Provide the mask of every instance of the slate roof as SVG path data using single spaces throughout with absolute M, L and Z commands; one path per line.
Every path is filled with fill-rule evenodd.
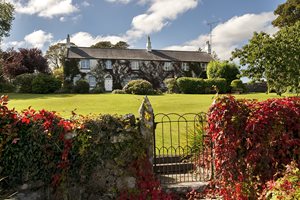
M 157 61 L 170 61 L 177 62 L 175 61 L 184 62 L 208 62 L 212 60 L 212 58 L 210 54 L 204 52 L 194 51 L 185 51 L 163 50 L 153 50 L 149 52 L 143 49 L 119 49 L 101 48 L 79 47 L 69 47 L 67 56 L 68 58 L 91 59 L 101 59 L 124 60 L 134 60 Z

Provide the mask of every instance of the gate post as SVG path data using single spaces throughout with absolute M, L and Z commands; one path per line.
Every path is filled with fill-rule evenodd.
M 143 101 L 139 109 L 140 119 L 140 131 L 143 136 L 145 140 L 149 142 L 148 145 L 147 152 L 146 152 L 151 164 L 153 164 L 154 138 L 153 140 L 154 124 L 154 114 L 152 106 L 147 96 L 145 96 Z

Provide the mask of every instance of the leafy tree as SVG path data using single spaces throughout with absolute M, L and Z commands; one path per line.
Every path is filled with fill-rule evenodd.
M 55 67 L 53 68 L 58 68 L 62 67 L 62 63 L 63 64 L 65 59 L 66 59 L 67 50 L 66 45 L 65 43 L 56 43 L 58 44 L 51 45 L 46 52 L 45 58 L 48 60 L 49 65 Z
M 13 19 L 14 19 L 14 8 L 12 4 L 5 2 L 1 1 L 0 4 L 0 42 L 2 37 L 6 37 L 9 36 L 9 32 L 11 28 Z
M 296 22 L 300 20 L 300 4 L 299 0 L 288 0 L 283 4 L 279 5 L 275 11 L 274 10 L 274 14 L 278 16 L 272 23 L 273 25 L 278 27 L 281 28 L 286 26 L 290 26 L 295 24 Z
M 49 67 L 46 59 L 43 55 L 42 51 L 40 49 L 34 48 L 28 49 L 24 48 L 20 48 L 19 51 L 21 54 L 23 58 L 21 63 L 24 66 L 28 69 L 28 73 L 32 73 L 37 72 L 45 73 L 49 72 Z
M 113 46 L 113 44 L 109 41 L 101 41 L 91 46 L 93 48 L 112 48 Z
M 130 46 L 125 42 L 123 41 L 120 41 L 116 43 L 113 47 L 113 48 L 122 49 L 126 49 Z
M 23 65 L 22 66 L 22 61 L 23 57 L 20 53 L 12 49 L 8 49 L 8 50 L 2 53 L 2 59 L 3 75 L 5 79 L 9 79 L 10 80 L 21 74 L 28 73 L 28 69 Z
M 242 71 L 243 75 L 253 79 L 259 79 L 266 78 L 268 85 L 268 89 L 275 89 L 279 95 L 289 89 L 295 90 L 298 94 L 300 91 L 300 33 L 300 20 L 292 26 L 288 27 L 284 27 L 280 30 L 272 37 L 265 33 L 254 33 L 254 35 L 247 45 L 244 46 L 240 49 L 236 49 L 232 54 L 232 58 L 240 58 L 240 64 L 248 67 Z
M 240 73 L 238 68 L 235 63 L 230 63 L 226 61 L 212 61 L 208 64 L 207 69 L 207 76 L 209 79 L 220 78 L 225 78 L 229 86 L 233 80 L 237 79 L 237 78 Z
M 101 41 L 91 46 L 93 48 L 110 48 L 123 49 L 127 49 L 129 46 L 126 42 L 122 41 L 117 42 L 114 46 L 110 41 Z

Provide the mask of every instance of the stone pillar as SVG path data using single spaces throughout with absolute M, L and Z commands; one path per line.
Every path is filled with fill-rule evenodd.
M 143 101 L 139 109 L 140 119 L 140 131 L 143 136 L 148 142 L 147 154 L 150 160 L 151 164 L 153 164 L 153 155 L 154 143 L 153 139 L 154 129 L 154 115 L 152 106 L 147 96 L 145 96 Z

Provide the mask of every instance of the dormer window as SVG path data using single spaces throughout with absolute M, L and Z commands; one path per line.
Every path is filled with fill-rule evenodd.
M 112 69 L 112 61 L 110 60 L 106 60 L 105 63 L 106 69 Z
M 167 71 L 171 71 L 172 69 L 172 63 L 170 62 L 165 62 L 164 65 L 164 70 Z
M 139 62 L 137 61 L 131 61 L 131 69 L 134 70 L 139 70 Z
M 85 60 L 81 60 L 80 63 L 80 68 L 83 69 L 90 69 L 90 60 L 88 59 L 83 59 Z
M 185 71 L 189 71 L 189 67 L 188 63 L 182 63 L 182 70 Z

